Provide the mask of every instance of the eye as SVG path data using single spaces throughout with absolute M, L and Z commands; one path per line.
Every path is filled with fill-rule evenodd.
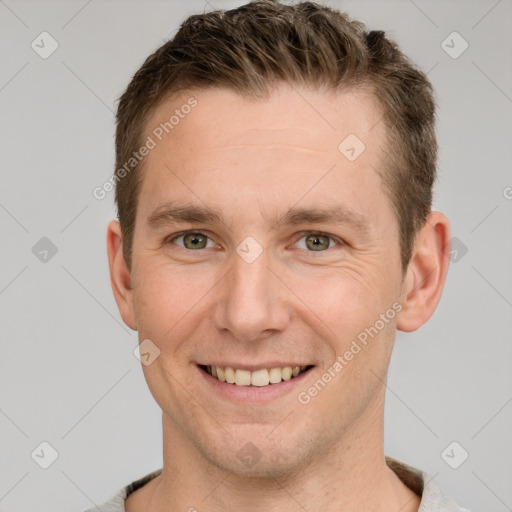
M 341 245 L 341 242 L 336 239 L 332 236 L 325 233 L 313 231 L 307 231 L 302 233 L 303 236 L 295 243 L 302 249 L 317 252 L 324 252 L 334 246 Z M 185 249 L 192 250 L 196 250 L 208 248 L 213 248 L 217 246 L 207 235 L 201 232 L 191 231 L 176 234 L 166 239 L 166 243 L 173 243 Z
M 302 236 L 297 243 L 298 244 L 303 240 L 305 241 L 300 248 L 307 249 L 317 252 L 323 252 L 328 249 L 332 247 L 331 241 L 333 241 L 335 245 L 340 245 L 332 236 L 321 232 L 307 231 L 309 232 L 304 232 Z
M 210 240 L 208 236 L 203 233 L 199 232 L 185 232 L 174 235 L 165 240 L 169 243 L 174 243 L 186 249 L 193 250 L 216 247 L 216 244 Z M 178 240 L 182 240 L 182 244 L 175 242 Z

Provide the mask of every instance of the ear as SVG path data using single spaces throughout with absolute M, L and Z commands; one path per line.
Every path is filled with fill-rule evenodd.
M 107 231 L 107 247 L 111 284 L 114 296 L 121 316 L 126 325 L 135 331 L 137 327 L 135 317 L 133 291 L 131 280 L 131 273 L 126 263 L 123 253 L 122 234 L 120 225 L 118 221 L 111 221 L 108 226 Z
M 397 317 L 397 328 L 402 331 L 410 332 L 416 330 L 429 320 L 438 305 L 446 279 L 449 266 L 450 244 L 450 233 L 449 222 L 445 215 L 439 212 L 432 212 L 428 216 L 423 226 L 417 234 L 412 254 L 402 288 L 401 303 L 403 308 Z

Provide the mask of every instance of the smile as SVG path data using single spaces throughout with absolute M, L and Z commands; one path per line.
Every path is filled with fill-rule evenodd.
M 303 372 L 307 371 L 312 366 L 292 366 L 268 368 L 259 369 L 252 371 L 230 367 L 209 366 L 199 365 L 201 369 L 219 381 L 238 386 L 247 386 L 262 387 L 274 384 L 278 384 L 283 381 L 288 381 L 296 377 Z

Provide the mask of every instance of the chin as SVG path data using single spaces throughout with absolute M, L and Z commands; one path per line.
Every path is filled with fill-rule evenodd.
M 291 474 L 302 468 L 317 455 L 320 443 L 315 442 L 302 432 L 290 432 L 289 426 L 278 433 L 279 426 L 273 433 L 267 424 L 263 429 L 261 425 L 244 425 L 231 430 L 232 437 L 225 433 L 220 440 L 204 437 L 196 445 L 203 457 L 215 467 L 241 477 L 254 478 L 276 478 Z

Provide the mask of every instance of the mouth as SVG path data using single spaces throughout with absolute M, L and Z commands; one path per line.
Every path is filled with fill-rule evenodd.
M 253 370 L 240 369 L 229 366 L 225 367 L 209 365 L 198 365 L 200 369 L 219 381 L 223 383 L 231 384 L 235 386 L 258 387 L 260 388 L 279 384 L 284 381 L 288 381 L 293 379 L 313 368 L 313 365 L 293 366 L 293 365 L 281 367 L 262 368 Z

